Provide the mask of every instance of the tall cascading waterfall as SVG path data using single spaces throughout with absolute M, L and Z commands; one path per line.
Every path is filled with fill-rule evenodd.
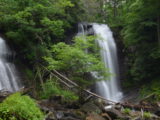
M 109 73 L 111 73 L 111 75 L 105 80 L 98 82 L 97 83 L 97 89 L 99 94 L 107 99 L 117 102 L 121 100 L 123 95 L 122 94 L 120 87 L 119 80 L 119 71 L 118 62 L 117 53 L 117 49 L 114 38 L 113 37 L 112 32 L 108 26 L 104 24 L 93 24 L 93 29 L 96 35 L 98 36 L 97 41 L 101 49 L 100 54 L 101 52 L 101 56 L 106 68 L 108 69 Z
M 4 90 L 11 91 L 11 92 L 19 90 L 20 86 L 19 78 L 18 73 L 14 64 L 9 61 L 11 58 L 13 54 L 12 53 L 6 44 L 3 38 L 0 37 L 0 90 Z
M 92 34 L 90 33 L 94 32 L 94 34 L 98 36 L 97 40 L 96 41 L 101 49 L 100 51 L 102 60 L 103 61 L 105 66 L 108 70 L 111 75 L 107 78 L 101 81 L 96 83 L 96 88 L 97 93 L 104 97 L 105 98 L 113 101 L 118 102 L 122 99 L 123 95 L 120 88 L 119 79 L 119 71 L 117 55 L 117 48 L 113 37 L 112 32 L 108 26 L 104 24 L 98 24 L 94 23 L 89 25 L 92 26 L 92 31 L 90 28 L 88 32 L 88 30 L 86 26 L 86 23 L 85 25 L 81 24 L 79 24 L 79 30 L 78 35 L 83 35 Z M 91 73 L 94 74 L 94 73 L 95 72 Z M 92 75 L 95 76 L 97 75 Z

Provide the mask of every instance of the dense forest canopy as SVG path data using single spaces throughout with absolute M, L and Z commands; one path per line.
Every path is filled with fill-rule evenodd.
M 78 1 L 76 2 L 68 0 L 46 0 L 42 1 L 28 0 L 24 1 L 18 0 L 1 0 L 1 7 L 0 5 L 1 12 L 0 14 L 1 18 L 0 23 L 1 30 L 6 36 L 9 39 L 14 46 L 16 46 L 17 51 L 21 51 L 19 53 L 22 57 L 22 59 L 27 60 L 34 64 L 46 53 L 48 45 L 51 43 L 55 43 L 62 40 L 63 39 L 65 39 L 65 35 L 67 31 L 68 30 L 72 28 L 74 24 L 79 20 L 76 19 L 78 19 L 74 12 L 76 12 L 77 5 Z

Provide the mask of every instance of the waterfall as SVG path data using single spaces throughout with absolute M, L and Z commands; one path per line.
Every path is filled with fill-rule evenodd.
M 100 52 L 101 54 L 102 62 L 103 60 L 105 67 L 110 71 L 108 72 L 112 74 L 105 80 L 98 82 L 97 83 L 97 89 L 99 94 L 107 99 L 112 100 L 117 102 L 121 100 L 122 98 L 122 93 L 120 89 L 119 80 L 119 71 L 117 55 L 117 48 L 113 37 L 112 32 L 108 26 L 104 24 L 93 24 L 93 28 L 94 32 L 98 37 L 96 41 L 97 41 L 99 46 L 100 46 L 101 50 Z
M 92 30 L 91 29 L 91 28 L 87 29 L 86 24 L 79 24 L 79 30 L 78 35 L 84 35 L 82 36 L 89 34 L 87 33 L 91 34 L 91 33 L 90 31 L 92 31 L 95 33 L 92 33 L 93 34 L 97 35 L 98 37 L 96 41 L 101 49 L 100 52 L 102 61 L 103 61 L 105 66 L 108 70 L 111 75 L 107 78 L 101 81 L 96 83 L 96 88 L 97 93 L 104 97 L 105 98 L 109 100 L 116 101 L 114 102 L 119 102 L 122 98 L 123 95 L 122 94 L 119 83 L 119 71 L 117 55 L 117 48 L 113 37 L 112 32 L 108 26 L 104 24 L 99 24 L 93 23 L 95 24 L 91 24 L 90 23 L 90 27 L 92 25 Z M 96 73 L 95 75 L 93 71 L 93 76 L 96 77 Z
M 10 60 L 12 56 L 12 53 L 6 44 L 4 40 L 4 38 L 3 40 L 0 36 L 0 90 L 15 91 L 17 91 L 19 89 L 20 85 L 19 85 L 20 83 L 18 82 L 19 80 L 18 74 L 16 68 L 14 64 L 10 62 L 12 60 Z

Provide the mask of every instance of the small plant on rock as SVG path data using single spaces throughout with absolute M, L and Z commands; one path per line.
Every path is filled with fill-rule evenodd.
M 143 114 L 144 119 L 148 119 L 149 120 L 152 116 L 150 112 L 144 112 L 144 116 Z
M 128 114 L 130 114 L 131 113 L 131 109 L 127 108 L 126 107 L 123 111 L 123 113 Z

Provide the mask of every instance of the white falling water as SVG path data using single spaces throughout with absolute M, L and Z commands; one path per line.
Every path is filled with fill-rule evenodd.
M 122 92 L 120 91 L 119 82 L 119 70 L 118 66 L 117 51 L 116 45 L 113 37 L 112 32 L 108 26 L 104 24 L 93 24 L 94 33 L 98 36 L 98 37 L 97 41 L 101 49 L 101 56 L 106 68 L 110 71 L 108 72 L 111 73 L 111 76 L 105 80 L 98 82 L 97 81 L 97 85 L 98 93 L 102 96 L 109 100 L 111 100 L 117 102 L 121 100 L 122 98 Z
M 17 91 L 19 89 L 19 85 L 18 81 L 19 81 L 16 69 L 14 64 L 10 62 L 9 63 L 9 59 L 12 55 L 11 51 L 9 49 L 4 40 L 0 37 L 0 90 L 15 91 Z

